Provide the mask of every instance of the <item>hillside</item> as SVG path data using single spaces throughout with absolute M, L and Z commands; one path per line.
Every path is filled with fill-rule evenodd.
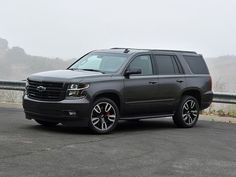
M 63 69 L 69 66 L 69 64 L 73 62 L 71 61 L 63 61 L 62 59 L 54 58 L 50 58 L 38 56 L 32 56 L 26 53 L 23 49 L 19 47 L 15 47 L 9 48 L 7 40 L 3 39 L 0 38 L 0 79 L 17 80 L 23 80 L 29 75 L 36 72 L 51 70 L 58 69 Z

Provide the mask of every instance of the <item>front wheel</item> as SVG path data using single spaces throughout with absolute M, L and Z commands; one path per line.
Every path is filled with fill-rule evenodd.
M 194 126 L 197 122 L 199 115 L 199 104 L 196 98 L 195 98 L 191 96 L 184 96 L 181 101 L 179 106 L 174 116 L 173 115 L 173 120 L 177 127 L 186 128 L 190 128 Z
M 91 130 L 92 130 L 96 133 L 101 134 L 109 133 L 116 127 L 119 117 L 119 110 L 116 104 L 111 99 L 105 98 L 101 98 L 97 100 L 96 100 L 93 105 L 90 112 L 89 126 Z

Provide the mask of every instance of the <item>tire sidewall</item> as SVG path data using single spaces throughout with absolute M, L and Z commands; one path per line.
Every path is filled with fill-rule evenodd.
M 96 100 L 92 105 L 89 111 L 89 128 L 95 133 L 100 134 L 104 134 L 112 132 L 116 126 L 118 122 L 120 116 L 119 114 L 119 110 L 115 102 L 112 100 L 108 98 L 100 98 Z M 107 130 L 103 131 L 96 128 L 94 126 L 92 123 L 92 114 L 93 108 L 99 103 L 103 103 L 101 102 L 106 102 L 112 105 L 115 110 L 116 116 L 115 122 L 114 123 L 111 128 L 110 128 Z
M 184 128 L 190 128 L 196 125 L 197 121 L 198 121 L 200 109 L 199 108 L 199 103 L 197 99 L 191 96 L 184 96 L 181 101 L 181 103 L 177 111 L 177 114 L 175 116 L 175 120 L 174 120 L 177 125 Z M 183 107 L 186 102 L 188 101 L 190 100 L 194 101 L 197 107 L 197 118 L 195 118 L 194 122 L 191 124 L 187 124 L 183 119 Z

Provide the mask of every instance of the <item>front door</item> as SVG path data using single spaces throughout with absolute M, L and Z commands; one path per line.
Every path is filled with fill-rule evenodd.
M 132 60 L 128 68 L 139 68 L 143 71 L 142 72 L 141 74 L 130 75 L 127 79 L 127 76 L 124 81 L 124 88 L 125 114 L 135 116 L 133 115 L 140 116 L 141 116 L 153 113 L 156 108 L 155 107 L 156 96 L 157 92 L 158 84 L 157 76 L 154 75 L 153 66 L 152 60 L 150 55 L 143 55 L 137 57 Z

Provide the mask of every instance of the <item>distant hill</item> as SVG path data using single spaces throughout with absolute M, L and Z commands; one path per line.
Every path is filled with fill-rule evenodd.
M 57 58 L 50 58 L 38 56 L 32 56 L 26 53 L 23 49 L 19 47 L 15 47 L 9 48 L 7 40 L 0 38 L 0 79 L 15 80 L 23 80 L 27 78 L 27 76 L 33 73 L 50 70 L 63 69 L 67 68 L 74 60 L 69 60 L 65 61 L 61 59 Z M 206 58 L 207 63 L 213 80 L 213 87 L 215 91 L 236 92 L 236 56 L 223 56 L 215 58 Z
M 228 55 L 226 56 L 222 56 L 215 58 L 207 58 L 206 61 L 208 65 L 210 72 L 212 76 L 213 82 L 213 89 L 216 91 L 220 91 L 231 92 L 235 93 L 236 91 L 236 56 L 232 56 Z
M 33 73 L 50 70 L 60 69 L 64 69 L 68 67 L 72 62 L 72 60 L 66 61 L 63 60 L 58 58 L 50 58 L 38 56 L 32 56 L 26 53 L 23 49 L 19 47 L 15 47 L 9 48 L 8 43 L 8 41 L 0 38 L 0 79 L 19 80 L 24 80 L 29 75 Z

